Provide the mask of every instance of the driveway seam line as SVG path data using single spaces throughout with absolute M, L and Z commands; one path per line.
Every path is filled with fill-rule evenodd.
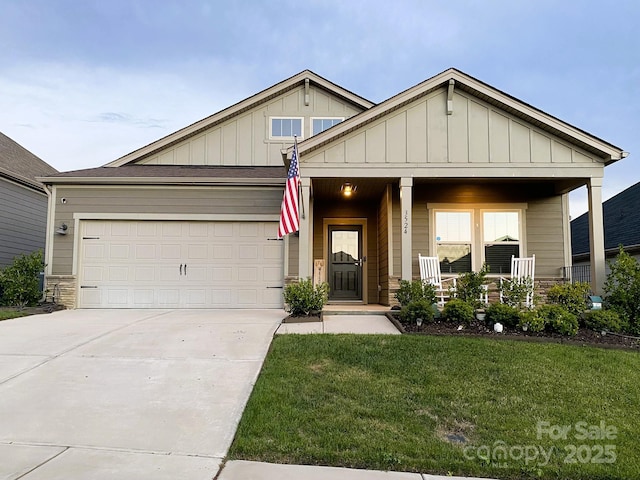
M 172 310 L 158 314 L 153 314 L 147 317 L 142 318 L 128 324 L 120 326 L 112 330 L 105 332 L 82 343 L 73 346 L 66 350 L 54 355 L 48 356 L 41 362 L 25 370 L 0 381 L 0 385 L 2 385 L 47 363 L 88 344 L 105 336 L 131 326 L 152 318 L 167 315 L 174 312 L 176 310 Z
M 19 479 L 23 478 L 49 462 L 58 457 L 64 453 L 69 450 L 69 447 L 64 448 L 63 446 L 64 450 L 49 458 L 39 464 L 35 466 L 31 469 L 18 477 L 17 476 L 15 480 L 19 480 Z

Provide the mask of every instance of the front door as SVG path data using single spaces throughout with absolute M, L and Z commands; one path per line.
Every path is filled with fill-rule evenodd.
M 358 301 L 362 300 L 362 272 L 363 268 L 362 247 L 362 226 L 356 225 L 329 225 L 329 267 L 328 271 L 330 291 L 329 298 L 333 300 L 345 300 Z

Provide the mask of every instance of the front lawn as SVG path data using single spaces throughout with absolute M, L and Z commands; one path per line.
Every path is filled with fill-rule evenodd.
M 415 336 L 287 335 L 274 337 L 272 347 L 245 411 L 228 458 L 297 464 L 314 464 L 385 470 L 508 478 L 579 478 L 618 479 L 638 478 L 640 470 L 640 357 L 637 352 L 472 338 Z
M 16 318 L 28 315 L 28 313 L 24 311 L 20 311 L 15 309 L 9 308 L 0 308 L 0 321 L 9 319 Z

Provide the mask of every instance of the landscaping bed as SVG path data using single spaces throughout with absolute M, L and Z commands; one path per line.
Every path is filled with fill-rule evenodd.
M 584 328 L 580 328 L 577 334 L 571 337 L 545 332 L 523 332 L 522 330 L 505 328 L 502 333 L 496 333 L 493 329 L 486 326 L 484 322 L 476 321 L 467 326 L 463 326 L 442 320 L 419 326 L 414 323 L 402 323 L 398 312 L 392 312 L 386 315 L 402 333 L 432 335 L 445 335 L 462 336 L 483 337 L 499 339 L 522 340 L 536 342 L 545 342 L 564 343 L 574 345 L 587 345 L 608 348 L 622 348 L 640 350 L 640 339 L 631 336 L 612 333 L 600 333 Z

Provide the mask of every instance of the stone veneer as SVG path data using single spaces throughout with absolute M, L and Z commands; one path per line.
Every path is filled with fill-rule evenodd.
M 76 304 L 76 277 L 72 275 L 47 275 L 45 278 L 45 300 L 62 305 L 66 308 L 71 309 L 75 308 Z

